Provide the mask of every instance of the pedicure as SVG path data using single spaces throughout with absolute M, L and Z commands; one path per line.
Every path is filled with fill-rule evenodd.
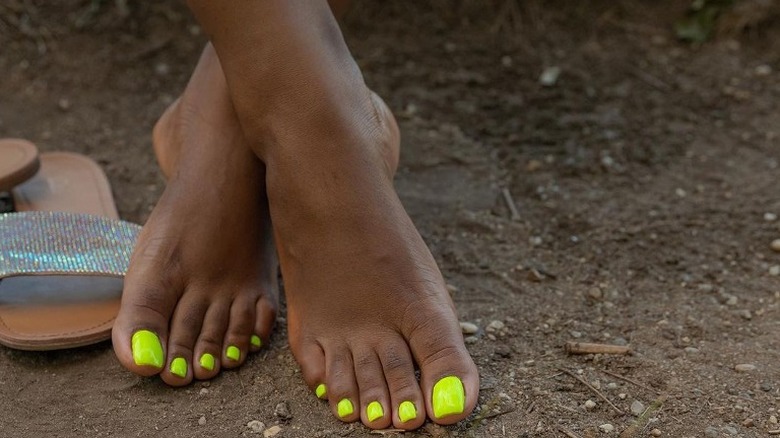
M 384 416 L 383 406 L 377 401 L 373 401 L 367 406 L 366 410 L 366 414 L 369 422 L 372 422 Z
M 414 403 L 410 401 L 404 401 L 399 405 L 398 412 L 398 416 L 401 422 L 404 423 L 416 419 L 417 413 L 416 407 Z
M 171 362 L 170 369 L 171 374 L 175 375 L 181 378 L 185 378 L 187 374 L 187 363 L 185 359 L 181 357 L 177 357 Z
M 345 399 L 340 400 L 337 406 L 338 415 L 342 418 L 346 418 L 354 413 L 354 408 L 352 403 L 349 399 Z
M 154 333 L 148 330 L 139 330 L 133 334 L 131 341 L 131 347 L 134 363 L 139 366 L 152 366 L 156 368 L 162 368 L 164 363 L 164 359 L 162 346 L 158 336 Z
M 325 384 L 321 384 L 316 387 L 315 392 L 316 396 L 320 399 L 324 398 L 327 392 L 327 388 Z
M 213 370 L 215 366 L 215 358 L 212 354 L 208 353 L 204 353 L 201 357 L 199 361 L 200 366 L 205 369 L 209 371 Z
M 234 361 L 239 361 L 241 354 L 240 349 L 233 345 L 231 345 L 227 347 L 226 352 L 226 357 Z
M 432 402 L 434 415 L 437 419 L 452 415 L 462 414 L 465 409 L 465 392 L 462 380 L 454 376 L 449 376 L 441 379 L 434 385 L 433 389 Z
M 256 335 L 252 335 L 250 339 L 250 342 L 252 346 L 259 348 L 262 346 L 262 341 L 260 337 Z

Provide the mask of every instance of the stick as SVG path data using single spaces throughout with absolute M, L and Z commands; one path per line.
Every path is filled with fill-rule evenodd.
M 511 215 L 511 220 L 516 220 L 520 219 L 520 214 L 511 194 L 507 188 L 502 188 L 502 194 L 504 199 L 510 211 Z
M 630 347 L 626 346 L 603 344 L 572 342 L 567 342 L 564 347 L 566 352 L 569 354 L 606 354 L 625 355 L 630 353 L 631 351 Z
M 635 385 L 646 390 L 653 392 L 660 395 L 660 392 L 638 382 L 634 380 L 624 376 L 605 370 L 599 370 L 606 374 L 619 379 Z
M 768 431 L 768 434 L 771 435 L 780 435 L 780 430 L 772 430 Z
M 579 438 L 578 436 L 571 431 L 566 428 L 562 426 L 559 426 L 559 431 L 563 433 L 565 435 L 570 438 Z
M 564 372 L 578 381 L 587 387 L 603 400 L 607 403 L 617 412 L 621 414 L 625 414 L 622 410 L 615 405 L 598 390 L 583 379 L 578 376 L 572 372 L 568 370 L 561 368 L 560 371 Z
M 661 395 L 646 409 L 644 413 L 635 420 L 633 424 L 626 429 L 620 434 L 619 438 L 631 438 L 637 435 L 642 430 L 649 420 L 663 405 L 667 398 L 667 395 Z

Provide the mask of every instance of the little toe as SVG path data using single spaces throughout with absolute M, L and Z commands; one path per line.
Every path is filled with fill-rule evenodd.
M 194 349 L 193 362 L 194 374 L 195 378 L 202 380 L 212 378 L 219 373 L 223 351 L 223 342 L 228 323 L 230 308 L 228 302 L 219 301 L 211 304 L 206 313 L 203 320 L 203 325 Z
M 345 422 L 353 422 L 360 419 L 360 399 L 354 371 L 354 366 L 351 353 L 347 347 L 343 345 L 335 344 L 330 346 L 326 345 L 325 350 L 328 399 L 333 413 L 336 418 Z
M 416 376 L 411 354 L 407 345 L 402 339 L 391 342 L 386 342 L 379 351 L 379 355 L 390 394 L 393 411 L 392 421 L 395 428 L 407 430 L 413 430 L 419 428 L 425 421 L 425 401 Z
M 356 347 L 353 352 L 356 379 L 360 393 L 360 416 L 363 423 L 373 429 L 385 429 L 392 423 L 392 411 L 390 403 L 390 396 L 381 362 L 375 350 L 361 345 Z

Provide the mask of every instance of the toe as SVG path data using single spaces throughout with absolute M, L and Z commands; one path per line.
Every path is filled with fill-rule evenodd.
M 313 341 L 304 343 L 300 348 L 292 347 L 297 361 L 300 365 L 302 374 L 305 381 L 317 398 L 324 399 L 328 399 L 328 393 L 325 375 L 325 355 L 320 345 Z
M 251 336 L 253 335 L 257 298 L 255 294 L 249 293 L 240 293 L 233 302 L 230 309 L 228 328 L 224 338 L 221 363 L 224 368 L 234 368 L 239 366 L 245 361 L 247 353 L 251 344 Z
M 163 381 L 172 386 L 183 386 L 189 384 L 193 377 L 193 351 L 197 340 L 202 328 L 204 317 L 208 308 L 208 303 L 203 295 L 193 290 L 188 290 L 177 305 L 171 320 L 170 331 L 167 348 L 167 363 L 165 368 L 160 374 Z
M 122 365 L 132 372 L 144 376 L 151 376 L 161 372 L 165 364 L 165 347 L 168 335 L 168 322 L 174 308 L 178 295 L 160 286 L 155 286 L 140 282 L 128 276 L 125 281 L 125 287 L 119 312 L 112 331 L 112 339 L 116 355 Z
M 456 318 L 448 313 L 448 309 L 441 308 L 438 315 L 428 315 L 427 319 L 419 321 L 409 340 L 412 351 L 421 371 L 421 383 L 426 401 L 426 409 L 431 420 L 442 425 L 453 424 L 468 416 L 473 410 L 477 401 L 479 385 L 479 378 L 477 369 L 466 348 Z
M 195 378 L 200 379 L 209 379 L 217 375 L 221 367 L 221 360 L 223 352 L 223 342 L 228 324 L 230 309 L 230 302 L 219 301 L 211 303 L 203 319 L 203 325 L 195 345 L 193 360 L 193 369 Z
M 360 394 L 360 416 L 363 423 L 373 429 L 385 429 L 392 423 L 392 412 L 389 392 L 380 360 L 374 348 L 367 348 L 364 344 L 354 346 L 353 352 L 355 376 Z
M 425 401 L 416 376 L 410 351 L 406 343 L 402 339 L 384 343 L 379 353 L 385 377 L 390 393 L 391 404 L 393 412 L 391 419 L 395 428 L 407 430 L 413 430 L 421 427 L 426 418 L 425 411 Z
M 344 345 L 339 343 L 325 346 L 326 376 L 328 399 L 334 416 L 343 422 L 353 422 L 360 419 L 360 398 L 354 372 L 354 368 L 351 351 Z
M 250 341 L 250 351 L 257 351 L 267 344 L 271 334 L 275 320 L 277 307 L 275 302 L 268 298 L 268 295 L 264 294 L 257 302 L 255 308 L 255 320 L 254 329 Z

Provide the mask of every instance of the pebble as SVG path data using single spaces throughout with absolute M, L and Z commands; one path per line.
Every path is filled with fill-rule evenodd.
M 71 105 L 69 100 L 65 98 L 61 98 L 58 102 L 58 106 L 62 111 L 66 111 L 70 109 Z
M 746 418 L 742 423 L 743 426 L 746 427 L 753 427 L 754 425 L 754 420 L 751 418 Z
M 285 401 L 281 401 L 283 402 L 278 403 L 275 408 L 274 413 L 277 417 L 283 420 L 288 420 L 293 417 L 290 411 L 288 403 Z
M 722 429 L 724 432 L 730 435 L 737 435 L 738 433 L 737 429 L 735 427 L 731 426 L 726 426 L 722 427 Z
M 492 334 L 488 334 L 487 337 L 489 340 L 494 341 L 497 339 L 496 336 Z
M 603 293 L 600 288 L 596 287 L 593 287 L 588 290 L 588 295 L 589 297 L 597 300 L 602 298 L 603 294 Z
M 631 403 L 630 409 L 631 413 L 635 416 L 640 416 L 645 411 L 645 407 L 642 402 L 636 400 Z
M 777 424 L 778 422 L 778 420 L 776 416 L 772 415 L 769 418 L 769 423 L 773 424 Z
M 696 354 L 700 352 L 701 351 L 697 348 L 693 347 L 687 347 L 683 350 L 687 353 L 692 354 Z
M 621 400 L 623 400 L 627 398 L 627 394 L 623 393 L 619 393 L 618 396 Z
M 198 420 L 198 424 L 202 426 L 206 424 L 206 418 L 205 416 L 201 416 Z
M 473 336 L 469 336 L 464 338 L 464 342 L 467 344 L 476 344 L 479 340 L 477 337 Z
M 263 433 L 264 438 L 269 438 L 279 434 L 282 430 L 281 426 L 275 425 L 265 430 Z
M 712 438 L 716 438 L 720 436 L 719 432 L 716 428 L 712 426 L 708 426 L 705 430 L 704 433 L 705 437 Z
M 488 325 L 486 329 L 486 331 L 491 332 L 495 332 L 504 329 L 505 325 L 502 321 L 498 320 L 492 320 Z
M 771 66 L 770 66 L 766 64 L 762 64 L 755 67 L 755 74 L 758 76 L 767 76 L 771 74 L 772 70 Z
M 773 251 L 780 252 L 780 239 L 776 239 L 771 242 L 770 247 Z
M 734 295 L 729 295 L 726 301 L 726 305 L 731 306 L 735 306 L 738 302 L 738 298 Z
M 539 83 L 544 86 L 548 87 L 552 86 L 556 84 L 560 75 L 561 71 L 560 67 L 553 66 L 545 69 L 542 73 L 539 78 Z
M 254 433 L 258 433 L 256 434 L 262 433 L 265 429 L 265 424 L 262 422 L 258 420 L 250 420 L 246 426 Z
M 739 364 L 734 367 L 735 371 L 742 372 L 748 372 L 756 370 L 756 365 L 752 364 Z
M 599 426 L 599 429 L 604 432 L 607 433 L 614 431 L 614 427 L 613 425 L 609 423 L 606 423 Z
M 199 395 L 203 396 L 209 393 L 209 390 L 205 388 L 201 388 L 199 392 Z
M 570 335 L 574 338 L 577 339 L 581 338 L 583 334 L 581 332 L 577 331 L 570 331 Z
M 662 435 L 662 432 L 658 429 L 656 428 L 651 430 L 650 435 L 653 436 L 657 437 Z
M 460 322 L 460 324 L 461 330 L 463 334 L 474 334 L 478 332 L 479 328 L 476 324 L 469 322 Z
M 774 265 L 770 267 L 768 271 L 770 276 L 780 276 L 780 265 Z
M 778 218 L 777 214 L 768 212 L 766 213 L 765 213 L 763 217 L 765 221 L 770 222 L 774 222 Z
M 596 403 L 592 400 L 588 399 L 584 404 L 584 407 L 589 410 L 594 408 L 596 407 Z

